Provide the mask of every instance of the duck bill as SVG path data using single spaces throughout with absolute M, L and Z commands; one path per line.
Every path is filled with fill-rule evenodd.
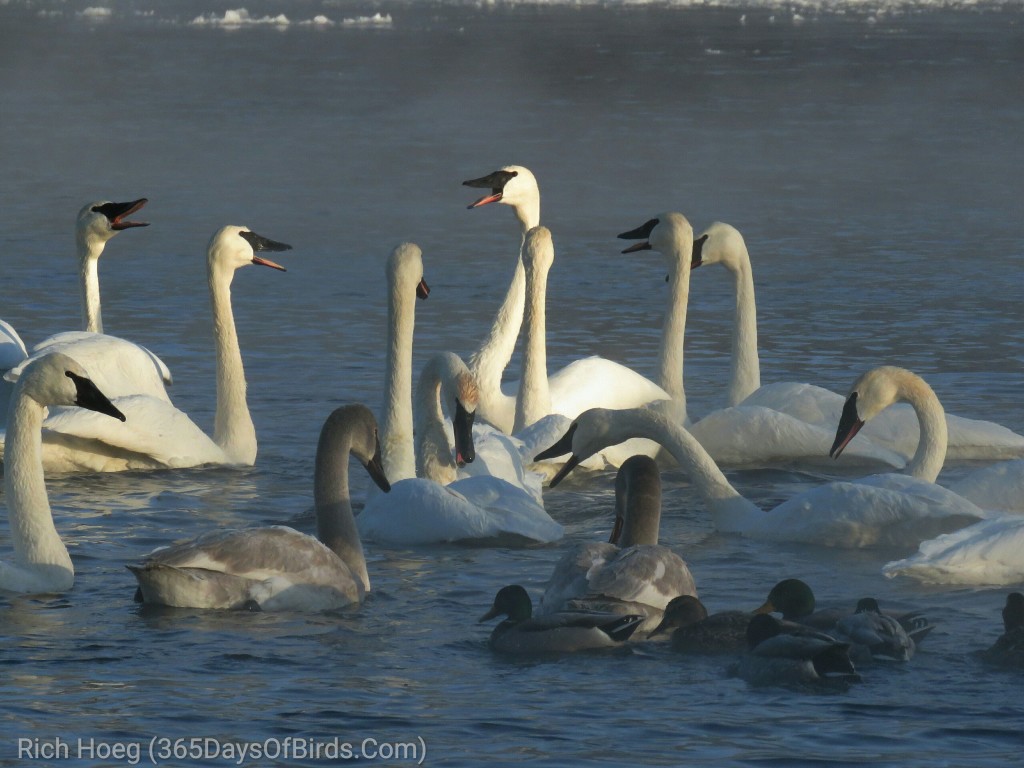
M 383 467 L 381 446 L 378 439 L 373 457 L 367 462 L 364 465 L 371 478 L 382 491 L 387 492 L 391 491 L 391 485 L 387 478 Z
M 767 601 L 762 605 L 753 611 L 754 614 L 768 614 L 773 613 L 776 609 L 771 601 Z
M 842 412 L 834 443 L 829 453 L 830 457 L 837 458 L 862 428 L 865 422 L 859 418 L 857 410 L 857 393 L 853 391 L 847 399 Z
M 500 611 L 496 608 L 492 607 L 489 611 L 484 614 L 478 619 L 478 624 L 492 619 L 500 615 Z
M 91 379 L 76 374 L 66 370 L 65 375 L 72 380 L 76 387 L 76 395 L 75 404 L 79 407 L 98 412 L 115 418 L 122 422 L 126 422 L 126 417 L 99 389 Z
M 462 467 L 475 460 L 475 449 L 472 431 L 476 413 L 468 411 L 460 401 L 456 400 L 455 414 L 453 420 L 453 425 L 456 459 L 457 466 Z

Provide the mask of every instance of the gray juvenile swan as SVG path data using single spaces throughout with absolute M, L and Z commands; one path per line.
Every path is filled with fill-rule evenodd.
M 317 447 L 314 482 L 317 532 L 316 538 L 284 526 L 215 531 L 190 541 L 154 551 L 142 564 L 128 567 L 139 581 L 139 597 L 144 602 L 180 607 L 277 610 L 328 610 L 360 602 L 371 587 L 350 501 L 348 465 L 349 454 L 356 457 L 383 491 L 391 489 L 382 469 L 376 421 L 368 408 L 357 404 L 338 407 L 325 421 Z

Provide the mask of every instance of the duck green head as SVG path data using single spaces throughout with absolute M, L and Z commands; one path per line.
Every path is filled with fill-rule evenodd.
M 769 593 L 766 602 L 754 612 L 760 614 L 781 612 L 784 619 L 794 621 L 813 613 L 815 608 L 815 600 L 813 592 L 807 584 L 799 579 L 792 578 L 783 580 L 776 584 Z
M 521 585 L 510 585 L 499 590 L 489 611 L 479 618 L 478 623 L 486 621 L 502 615 L 507 616 L 510 621 L 517 622 L 524 621 L 532 617 L 532 601 L 526 590 Z
M 681 595 L 674 598 L 666 605 L 661 623 L 647 637 L 653 637 L 661 633 L 678 628 L 691 626 L 707 618 L 709 613 L 699 599 L 691 595 Z

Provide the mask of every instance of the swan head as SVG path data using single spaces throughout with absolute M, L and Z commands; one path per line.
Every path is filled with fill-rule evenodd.
M 792 578 L 779 581 L 770 591 L 764 604 L 754 611 L 758 614 L 781 613 L 785 620 L 796 621 L 813 613 L 815 609 L 815 598 L 812 590 L 805 582 L 799 579 Z
M 646 409 L 617 410 L 597 408 L 582 412 L 572 423 L 565 434 L 554 445 L 534 456 L 534 462 L 570 454 L 570 457 L 549 483 L 549 487 L 554 487 L 564 479 L 574 468 L 594 454 L 608 446 L 615 445 L 636 435 L 636 427 L 626 415 L 642 412 Z
M 75 406 L 102 413 L 124 422 L 126 418 L 97 387 L 89 377 L 84 368 L 71 358 L 61 353 L 53 353 L 43 356 L 32 362 L 22 371 L 17 385 L 18 391 L 34 400 L 41 406 Z
M 471 209 L 494 203 L 500 203 L 516 207 L 539 204 L 539 188 L 533 173 L 526 168 L 518 165 L 509 165 L 488 175 L 478 178 L 464 181 L 463 185 L 468 187 L 488 189 L 489 193 L 467 206 Z
M 510 621 L 519 622 L 532 618 L 532 601 L 527 591 L 521 585 L 511 585 L 501 588 L 497 593 L 490 610 L 481 616 L 478 623 L 490 620 L 501 615 L 507 616 Z
M 923 384 L 925 383 L 907 370 L 893 366 L 880 366 L 861 375 L 852 386 L 842 411 L 835 439 L 829 455 L 833 458 L 837 458 L 865 424 L 886 408 L 902 399 L 906 382 L 911 378 Z
M 749 260 L 744 239 L 739 231 L 734 227 L 728 224 L 720 222 L 713 222 L 699 237 L 695 237 L 694 241 L 691 268 L 696 268 L 704 264 L 721 264 L 732 271 L 738 270 L 744 260 Z
M 622 548 L 639 544 L 649 545 L 658 544 L 661 512 L 661 486 L 660 473 L 653 458 L 645 455 L 636 455 L 627 459 L 618 469 L 615 486 L 615 521 L 609 542 Z
M 145 197 L 137 200 L 126 202 L 99 201 L 87 204 L 79 211 L 76 221 L 76 240 L 82 248 L 83 253 L 97 258 L 104 244 L 120 231 L 130 228 L 149 226 L 148 222 L 131 221 L 127 217 L 141 209 L 149 201 Z
M 322 428 L 317 450 L 317 461 L 331 462 L 339 460 L 346 461 L 349 453 L 364 466 L 371 478 L 382 491 L 389 492 L 391 486 L 384 472 L 377 424 L 372 412 L 366 406 L 359 404 L 351 404 L 336 408 L 328 417 Z
M 692 262 L 694 255 L 694 240 L 692 227 L 684 215 L 677 212 L 667 212 L 658 215 L 637 228 L 617 235 L 618 239 L 635 240 L 640 241 L 623 250 L 622 253 L 631 253 L 643 250 L 653 250 L 663 254 L 669 262 L 670 267 L 682 264 L 684 259 Z
M 405 242 L 395 247 L 388 260 L 386 268 L 390 287 L 401 295 L 411 295 L 414 291 L 417 298 L 424 299 L 428 297 L 430 289 L 424 278 L 424 272 L 421 249 L 416 244 Z
M 259 235 L 245 227 L 230 225 L 218 229 L 211 238 L 207 251 L 209 269 L 225 269 L 231 271 L 252 264 L 265 266 L 282 271 L 287 271 L 284 267 L 259 254 L 267 252 L 279 252 L 291 250 L 291 246 Z

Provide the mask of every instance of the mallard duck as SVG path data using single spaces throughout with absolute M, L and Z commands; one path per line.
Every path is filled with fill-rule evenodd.
M 849 655 L 849 644 L 840 642 L 828 635 L 815 632 L 809 628 L 791 632 L 776 618 L 768 614 L 757 614 L 750 622 L 747 629 L 748 650 L 735 669 L 738 676 L 754 685 L 798 684 L 817 683 L 837 677 L 845 682 L 859 679 Z
M 980 656 L 986 661 L 1003 666 L 1024 668 L 1024 594 L 1017 592 L 1007 594 L 1006 602 L 1002 611 L 1004 626 L 1004 632 L 989 649 L 981 652 Z
M 907 661 L 914 655 L 916 644 L 898 620 L 892 616 L 883 614 L 876 599 L 871 597 L 859 599 L 854 613 L 841 618 L 836 622 L 834 631 L 838 639 L 849 641 L 854 648 L 855 659 L 866 656 Z
M 723 654 L 742 652 L 747 646 L 746 631 L 753 614 L 738 610 L 719 612 L 709 615 L 706 608 L 699 599 L 690 595 L 681 595 L 671 600 L 665 610 L 662 622 L 648 637 L 655 638 L 672 629 L 671 645 L 674 650 L 690 653 Z
M 494 650 L 512 654 L 535 655 L 615 647 L 620 645 L 629 638 L 646 617 L 639 615 L 622 615 L 606 613 L 574 611 L 562 611 L 538 617 L 532 617 L 532 601 L 526 590 L 521 585 L 510 585 L 499 590 L 489 611 L 479 618 L 480 623 L 502 615 L 508 616 L 493 631 L 490 637 L 490 645 Z

